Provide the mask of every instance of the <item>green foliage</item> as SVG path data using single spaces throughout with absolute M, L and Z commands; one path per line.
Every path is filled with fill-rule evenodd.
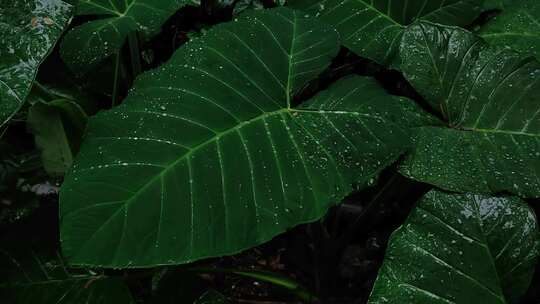
M 538 228 L 533 211 L 520 199 L 508 197 L 496 197 L 468 194 L 450 194 L 438 191 L 431 191 L 421 200 L 405 222 L 391 237 L 384 262 L 374 287 L 369 303 L 482 303 L 516 303 L 527 289 L 534 270 L 538 253 Z
M 477 17 L 480 12 L 480 1 L 474 0 L 418 0 L 398 1 L 376 0 L 292 0 L 288 2 L 292 7 L 304 10 L 319 17 L 326 22 L 334 26 L 340 32 L 344 45 L 357 54 L 375 61 L 381 64 L 389 64 L 395 56 L 399 45 L 400 38 L 406 26 L 418 19 L 426 20 L 449 25 L 467 25 Z
M 521 55 L 505 48 L 501 49 L 487 46 L 481 39 L 462 29 L 441 26 L 428 23 L 417 23 L 405 32 L 401 45 L 401 69 L 408 80 L 426 100 L 433 109 L 443 117 L 448 127 L 428 126 L 416 129 L 416 148 L 404 164 L 401 171 L 408 176 L 446 189 L 463 192 L 496 193 L 506 191 L 526 197 L 540 197 L 540 191 L 540 91 L 540 63 L 532 58 Z
M 178 9 L 185 5 L 189 4 L 189 0 L 162 0 L 158 1 L 146 0 L 80 0 L 77 7 L 77 15 L 96 15 L 103 16 L 103 18 L 85 23 L 72 29 L 63 40 L 61 46 L 61 54 L 63 59 L 75 73 L 86 73 L 112 54 L 117 54 L 126 40 L 128 35 L 138 31 L 148 37 L 157 33 L 163 23 Z
M 394 124 L 370 113 L 369 104 L 376 99 L 332 98 L 363 86 L 364 79 L 331 88 L 327 93 L 295 108 L 291 106 L 294 95 L 310 80 L 323 70 L 337 52 L 337 33 L 314 19 L 284 8 L 245 15 L 232 22 L 214 27 L 201 38 L 193 40 L 177 52 L 167 64 L 138 78 L 133 91 L 121 106 L 90 119 L 88 134 L 73 169 L 66 178 L 61 193 L 62 235 L 64 252 L 73 264 L 122 267 L 185 263 L 196 259 L 235 253 L 266 241 L 293 226 L 320 218 L 327 209 L 352 191 L 354 185 L 362 186 L 401 154 L 407 146 L 408 137 Z M 385 91 L 380 90 L 372 96 L 384 102 Z M 148 205 L 149 199 L 159 204 Z
M 266 300 L 275 294 L 250 292 L 273 284 L 278 301 L 384 303 L 521 303 L 532 280 L 540 249 L 535 211 L 527 205 L 540 199 L 540 84 L 539 39 L 540 6 L 536 0 L 343 0 L 207 0 L 79 0 L 0 0 L 0 294 L 2 303 L 230 303 Z M 393 230 L 378 278 L 376 271 Z M 35 243 L 43 231 L 55 236 Z M 44 224 L 35 219 L 38 214 L 50 219 Z M 73 23 L 71 3 L 77 7 Z
M 59 0 L 0 0 L 0 127 L 6 123 L 23 105 L 38 71 L 38 67 L 48 54 L 70 21 L 72 10 L 71 6 Z

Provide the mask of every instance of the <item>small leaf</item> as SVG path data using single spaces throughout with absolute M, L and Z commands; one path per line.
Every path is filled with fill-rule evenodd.
M 523 53 L 535 55 L 537 59 L 540 59 L 540 2 L 534 0 L 529 1 L 522 1 L 517 4 L 511 5 L 500 14 L 485 25 L 479 33 L 489 44 L 496 46 L 506 46 Z
M 59 0 L 53 0 L 45 2 L 34 0 L 0 0 L 0 127 L 8 121 L 23 105 L 35 79 L 39 66 L 48 54 L 70 21 L 72 10 L 71 6 Z
M 29 130 L 35 135 L 36 146 L 41 150 L 43 166 L 46 172 L 53 176 L 62 176 L 69 169 L 72 164 L 74 155 L 78 150 L 83 133 L 85 129 L 87 119 L 86 115 L 79 105 L 72 101 L 67 99 L 60 99 L 47 103 L 39 102 L 35 104 L 29 109 L 27 123 Z
M 520 297 L 526 292 L 534 271 L 538 254 L 538 228 L 534 212 L 521 200 L 511 197 L 493 197 L 469 194 L 449 194 L 438 191 L 431 191 L 421 200 L 403 225 L 392 234 L 383 264 L 368 303 L 461 303 L 517 303 Z
M 206 292 L 193 304 L 225 304 L 229 303 L 229 302 L 225 296 L 218 292 L 214 290 L 210 290 Z
M 292 0 L 288 2 L 291 7 L 305 10 L 337 28 L 343 40 L 343 44 L 358 55 L 375 61 L 381 64 L 390 64 L 397 52 L 401 36 L 406 26 L 418 19 L 427 20 L 443 24 L 464 26 L 469 24 L 479 15 L 482 1 L 474 0 L 409 0 L 405 1 L 371 0 Z
M 540 63 L 533 58 L 524 56 L 507 49 L 490 47 L 478 37 L 462 29 L 425 23 L 419 23 L 412 26 L 405 32 L 401 46 L 401 69 L 408 80 L 430 105 L 444 117 L 447 127 L 435 127 L 431 125 L 416 129 L 416 147 L 403 165 L 402 172 L 409 177 L 452 191 L 494 193 L 506 191 L 526 197 L 540 197 L 540 81 Z
M 87 135 L 72 170 L 66 177 L 60 194 L 62 247 L 70 262 L 79 265 L 100 265 L 110 267 L 146 267 L 163 264 L 178 264 L 208 257 L 233 254 L 266 241 L 296 225 L 317 220 L 333 205 L 356 188 L 365 184 L 404 152 L 409 144 L 408 134 L 362 105 L 370 99 L 327 98 L 323 101 L 292 108 L 291 102 L 296 94 L 327 67 L 339 49 L 338 35 L 333 29 L 302 13 L 283 8 L 246 13 L 235 21 L 215 26 L 200 38 L 196 38 L 179 49 L 168 63 L 158 69 L 141 75 L 124 103 L 113 110 L 100 113 L 90 119 Z M 348 91 L 363 86 L 362 82 L 349 84 Z M 378 102 L 393 102 L 381 96 Z
M 108 57 L 119 52 L 129 33 L 140 30 L 147 38 L 157 33 L 164 22 L 180 8 L 192 2 L 188 0 L 113 0 L 109 1 L 97 0 L 79 0 L 77 15 L 96 15 L 103 16 L 103 18 L 85 23 L 72 29 L 62 40 L 60 52 L 62 58 L 73 72 L 80 74 L 84 74 Z

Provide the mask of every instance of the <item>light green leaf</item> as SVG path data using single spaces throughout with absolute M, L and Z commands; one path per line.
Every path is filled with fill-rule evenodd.
M 41 156 L 44 168 L 46 172 L 53 176 L 62 176 L 69 169 L 72 164 L 74 155 L 77 151 L 86 125 L 87 117 L 81 107 L 73 101 L 66 99 L 59 99 L 47 103 L 39 102 L 35 104 L 29 109 L 27 123 L 29 130 L 35 137 L 36 146 L 41 150 Z
M 55 44 L 60 35 L 67 26 L 71 17 L 72 7 L 59 0 L 0 0 L 0 127 L 8 121 L 20 108 L 24 103 L 37 74 L 38 68 Z
M 505 48 L 491 48 L 481 39 L 462 29 L 425 23 L 419 23 L 410 27 L 404 35 L 401 47 L 401 69 L 411 84 L 445 120 L 447 128 L 428 126 L 416 130 L 416 148 L 403 164 L 402 172 L 408 176 L 452 191 L 494 193 L 506 191 L 527 197 L 540 197 L 540 63 L 533 58 L 523 56 Z
M 383 303 L 429 303 L 462 304 L 487 303 L 496 304 L 515 303 L 526 292 L 534 271 L 538 254 L 538 229 L 534 212 L 520 199 L 509 197 L 493 197 L 469 194 L 449 194 L 435 190 L 430 192 L 421 200 L 403 225 L 392 234 L 385 257 L 369 301 L 370 304 Z
M 99 265 L 111 267 L 146 267 L 155 265 L 184 263 L 202 258 L 232 254 L 264 242 L 294 226 L 320 218 L 332 204 L 337 203 L 357 185 L 362 186 L 399 156 L 409 144 L 408 136 L 397 127 L 362 107 L 364 100 L 328 99 L 324 102 L 292 108 L 292 97 L 329 65 L 339 49 L 338 34 L 317 20 L 285 8 L 245 13 L 235 21 L 219 25 L 179 49 L 168 63 L 156 70 L 141 75 L 124 103 L 115 109 L 101 113 L 90 119 L 87 136 L 71 172 L 67 175 L 60 194 L 62 246 L 71 263 L 82 265 Z
M 63 304 L 135 304 L 129 290 L 122 279 L 110 277 L 82 270 L 75 270 L 67 268 L 65 262 L 58 252 L 49 249 L 50 243 L 44 243 L 39 246 L 28 246 L 29 241 L 25 239 L 17 244 L 4 241 L 0 250 L 0 275 L 2 279 L 0 283 L 0 291 L 3 303 L 24 304 L 48 304 L 52 303 Z
M 321 18 L 338 29 L 345 46 L 358 55 L 375 61 L 381 64 L 390 64 L 398 49 L 401 36 L 406 26 L 418 19 L 427 20 L 443 24 L 464 26 L 469 24 L 479 15 L 482 1 L 476 0 L 408 0 L 404 1 L 370 0 L 290 0 L 289 5 L 295 8 L 302 9 Z
M 487 42 L 495 46 L 507 46 L 521 52 L 534 55 L 540 59 L 540 2 L 533 0 L 531 1 L 523 1 L 518 4 L 509 7 L 483 27 L 479 33 Z
M 157 33 L 164 22 L 180 8 L 189 4 L 189 0 L 79 0 L 77 15 L 96 15 L 103 16 L 103 18 L 85 23 L 72 29 L 62 40 L 60 54 L 68 66 L 76 73 L 85 73 L 109 56 L 117 53 L 121 48 L 129 34 L 135 31 L 139 31 L 148 37 Z

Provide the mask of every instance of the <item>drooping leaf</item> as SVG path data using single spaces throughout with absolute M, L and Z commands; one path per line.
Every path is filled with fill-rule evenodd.
M 179 49 L 168 63 L 156 70 L 141 75 L 124 103 L 115 109 L 101 113 L 90 119 L 87 136 L 71 172 L 67 175 L 60 194 L 62 249 L 73 264 L 118 267 L 184 263 L 198 259 L 235 253 L 266 241 L 294 226 L 320 218 L 332 204 L 337 203 L 357 185 L 361 186 L 400 155 L 408 147 L 408 135 L 395 125 L 373 114 L 357 100 L 327 98 L 325 102 L 293 108 L 291 102 L 296 93 L 326 68 L 339 49 L 338 34 L 317 20 L 285 8 L 245 13 L 235 21 L 219 25 Z
M 181 7 L 190 4 L 190 0 L 162 0 L 158 1 L 150 0 L 80 0 L 77 9 L 77 15 L 98 15 L 104 18 L 85 23 L 72 29 L 62 40 L 60 51 L 62 58 L 73 71 L 80 74 L 85 73 L 109 56 L 115 54 L 120 50 L 126 39 L 128 34 L 138 31 L 148 37 L 158 32 L 162 24 Z
M 540 63 L 533 58 L 524 56 L 507 49 L 490 47 L 481 39 L 462 29 L 425 23 L 419 23 L 409 28 L 404 35 L 401 48 L 401 69 L 410 82 L 435 110 L 439 111 L 447 123 L 447 127 L 428 126 L 416 129 L 416 148 L 404 163 L 402 172 L 412 178 L 432 184 L 445 189 L 466 192 L 494 193 L 507 191 L 526 197 L 540 197 Z
M 20 108 L 24 103 L 34 81 L 39 66 L 53 47 L 63 31 L 67 26 L 71 17 L 72 7 L 60 0 L 0 0 L 0 127 L 8 121 Z
M 406 26 L 418 19 L 427 20 L 443 24 L 464 26 L 472 22 L 480 14 L 482 1 L 476 0 L 410 0 L 404 1 L 370 0 L 290 0 L 289 5 L 295 8 L 302 9 L 321 18 L 326 22 L 337 28 L 342 38 L 343 44 L 358 55 L 375 61 L 381 64 L 390 64 L 398 49 L 401 36 Z
M 73 101 L 66 99 L 58 99 L 47 103 L 39 102 L 33 105 L 29 110 L 27 122 L 28 128 L 35 137 L 36 146 L 41 150 L 42 160 L 44 168 L 51 176 L 62 176 L 70 167 L 73 161 L 73 156 L 77 152 L 87 121 L 87 116 L 79 105 Z
M 391 237 L 384 261 L 368 303 L 457 303 L 461 304 L 474 303 L 516 303 L 527 289 L 533 274 L 538 254 L 538 228 L 534 212 L 521 200 L 511 197 L 493 197 L 469 194 L 450 194 L 433 190 L 421 200 L 405 222 Z
M 537 59 L 540 59 L 540 2 L 533 0 L 528 1 L 522 1 L 517 4 L 511 5 L 500 14 L 494 18 L 483 27 L 479 34 L 490 44 L 496 46 L 507 46 L 524 53 L 535 55 Z
M 66 263 L 54 247 L 56 243 L 47 238 L 34 242 L 26 238 L 17 239 L 15 235 L 15 238 L 2 239 L 0 243 L 0 291 L 2 303 L 25 304 L 48 304 L 52 303 L 65 304 L 78 304 L 82 303 L 93 304 L 135 304 L 129 290 L 121 278 L 108 277 L 85 270 L 67 268 Z M 37 230 L 32 233 L 42 235 Z M 52 230 L 48 226 L 45 230 Z

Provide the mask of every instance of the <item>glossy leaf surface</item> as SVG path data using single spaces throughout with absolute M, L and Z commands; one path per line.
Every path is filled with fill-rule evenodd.
M 487 41 L 494 46 L 507 46 L 517 51 L 529 54 L 535 55 L 537 59 L 540 59 L 540 2 L 532 0 L 519 2 L 521 3 L 510 5 L 500 14 L 483 27 L 479 34 Z
M 125 103 L 111 111 L 103 112 L 90 119 L 87 136 L 71 172 L 67 176 L 61 191 L 61 230 L 63 250 L 72 263 L 82 265 L 100 265 L 112 267 L 137 267 L 183 263 L 198 259 L 235 253 L 266 241 L 294 226 L 320 218 L 332 204 L 337 203 L 356 186 L 360 187 L 399 156 L 408 147 L 409 137 L 395 125 L 370 112 L 362 103 L 370 99 L 330 98 L 295 108 L 289 106 L 295 94 L 329 65 L 339 48 L 337 33 L 316 19 L 285 8 L 247 13 L 236 21 L 216 26 L 202 37 L 193 40 L 178 50 L 170 61 L 160 68 L 140 76 Z M 363 85 L 361 79 L 358 84 L 331 90 L 350 90 Z
M 506 191 L 527 197 L 540 197 L 540 63 L 533 58 L 521 55 L 505 48 L 491 48 L 481 39 L 462 29 L 435 25 L 428 23 L 420 23 L 413 26 L 404 34 L 401 50 L 401 69 L 411 84 L 422 95 L 435 111 L 439 111 L 447 123 L 447 127 L 428 126 L 416 129 L 416 147 L 403 166 L 402 172 L 412 178 L 432 184 L 445 189 L 466 192 L 496 193 Z
M 488 303 L 515 303 L 526 291 L 534 271 L 538 253 L 538 229 L 534 213 L 525 203 L 516 198 L 492 197 L 468 194 L 450 194 L 432 190 L 419 203 L 402 226 L 393 233 L 380 271 L 370 298 L 369 303 L 457 303 L 461 304 Z
M 24 103 L 37 73 L 38 68 L 53 47 L 70 20 L 73 7 L 59 0 L 0 0 L 0 126 L 6 123 L 20 108 Z
M 382 64 L 389 64 L 395 56 L 399 47 L 400 39 L 405 27 L 417 19 L 421 19 L 449 25 L 467 25 L 477 17 L 480 12 L 481 1 L 473 0 L 412 0 L 402 1 L 368 0 L 290 0 L 289 5 L 306 11 L 321 18 L 326 22 L 334 26 L 340 33 L 344 45 L 360 56 L 368 58 Z
M 106 58 L 118 52 L 126 40 L 128 34 L 137 31 L 149 36 L 157 33 L 164 22 L 181 7 L 189 4 L 189 0 L 100 0 L 79 0 L 77 15 L 98 15 L 104 18 L 85 23 L 72 29 L 61 42 L 61 56 L 68 66 L 76 73 L 84 73 Z

